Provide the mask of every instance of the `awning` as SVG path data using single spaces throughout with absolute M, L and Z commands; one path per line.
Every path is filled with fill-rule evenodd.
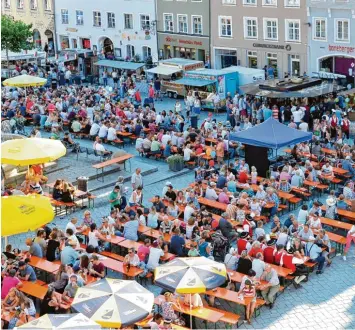
M 142 63 L 138 63 L 121 61 L 109 60 L 101 60 L 97 62 L 93 65 L 108 67 L 119 69 L 130 70 L 134 71 L 144 66 L 146 64 Z
M 146 70 L 146 72 L 151 73 L 165 75 L 171 75 L 177 72 L 183 71 L 180 68 L 172 66 L 160 65 L 158 66 L 148 70 Z
M 187 78 L 183 78 L 179 80 L 178 80 L 173 83 L 178 84 L 189 86 L 192 86 L 201 87 L 213 84 L 216 82 L 212 80 L 195 79 Z
M 298 98 L 311 97 L 315 97 L 332 93 L 340 91 L 343 88 L 340 86 L 335 86 L 331 83 L 326 83 L 314 86 L 296 91 L 283 92 L 279 92 L 262 89 L 259 88 L 259 84 L 252 84 L 240 86 L 240 90 L 245 94 L 257 96 L 261 97 L 276 98 Z
M 353 89 L 343 91 L 338 93 L 337 95 L 347 96 L 348 95 L 355 94 L 355 88 L 351 88 Z

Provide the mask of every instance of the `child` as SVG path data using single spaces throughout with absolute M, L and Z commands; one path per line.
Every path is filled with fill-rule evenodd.
M 251 169 L 251 183 L 253 184 L 257 184 L 257 171 L 255 166 L 252 166 Z
M 180 114 L 180 113 L 182 109 L 181 103 L 177 100 L 175 104 L 175 112 L 176 114 Z
M 250 208 L 251 212 L 255 213 L 256 216 L 260 216 L 261 211 L 261 207 L 260 203 L 255 196 L 252 199 L 251 203 L 250 204 Z

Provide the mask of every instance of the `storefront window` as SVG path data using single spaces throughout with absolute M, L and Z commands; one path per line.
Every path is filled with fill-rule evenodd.
M 175 53 L 175 57 L 185 58 L 187 59 L 191 59 L 195 60 L 196 58 L 196 49 L 187 48 L 183 47 L 174 47 Z
M 76 49 L 77 47 L 77 40 L 78 39 L 74 38 L 72 40 L 72 48 Z
M 258 66 L 257 56 L 257 52 L 255 51 L 248 51 L 248 67 L 251 68 L 257 68 Z
M 216 49 L 215 52 L 215 65 L 216 69 L 221 69 L 226 67 L 238 65 L 237 56 L 237 50 L 229 49 Z
M 278 77 L 278 69 L 277 64 L 278 66 L 277 59 L 277 54 L 275 53 L 267 53 L 267 66 L 269 67 L 273 67 L 274 69 L 274 77 Z
M 70 48 L 69 43 L 69 38 L 66 36 L 60 36 L 60 41 L 61 49 L 65 49 Z
M 297 76 L 301 74 L 300 71 L 300 56 L 298 55 L 290 55 L 291 73 L 293 76 Z

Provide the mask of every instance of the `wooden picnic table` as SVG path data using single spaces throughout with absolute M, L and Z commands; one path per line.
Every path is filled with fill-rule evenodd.
M 340 221 L 335 220 L 322 217 L 321 216 L 320 220 L 323 226 L 324 225 L 325 225 L 341 229 L 347 230 L 347 231 L 351 229 L 352 225 L 352 224 Z
M 123 274 L 127 276 L 127 277 L 131 277 L 133 278 L 143 273 L 143 270 L 137 267 L 131 266 L 129 270 L 128 270 L 126 266 L 123 265 L 123 262 L 109 258 L 100 259 L 100 261 L 105 267 L 112 270 Z
M 142 243 L 137 242 L 130 240 L 123 240 L 125 241 L 121 241 L 118 245 L 121 247 L 128 249 L 133 248 L 137 251 L 140 246 Z
M 351 221 L 355 221 L 355 212 L 341 209 L 337 209 L 337 213 L 338 215 L 347 219 Z M 324 205 L 320 208 L 324 211 L 326 210 L 326 206 Z
M 120 236 L 112 235 L 108 238 L 108 236 L 103 235 L 103 240 L 110 243 L 115 245 L 119 245 L 119 243 L 125 240 L 125 238 Z M 77 234 L 81 234 L 85 236 L 88 236 L 90 230 L 88 229 L 87 229 L 84 231 Z
M 134 134 L 130 132 L 120 131 L 116 131 L 116 134 L 123 137 L 128 137 L 133 135 Z
M 60 267 L 60 265 L 56 264 L 45 259 L 34 256 L 31 256 L 29 263 L 31 266 L 46 272 L 49 273 L 54 273 L 58 271 Z
M 221 203 L 217 201 L 213 201 L 203 197 L 199 197 L 198 200 L 199 203 L 209 207 L 221 210 L 225 212 L 227 209 L 227 204 Z
M 33 282 L 29 281 L 22 281 L 22 284 L 24 284 L 20 287 L 19 288 L 20 291 L 33 297 L 43 300 L 48 290 L 48 288 L 47 286 L 43 286 Z
M 243 279 L 244 276 L 246 276 L 245 274 L 235 271 L 231 270 L 227 270 L 228 272 L 229 278 L 230 278 L 232 282 L 241 283 Z M 260 285 L 257 286 L 257 289 L 264 288 L 268 286 L 270 286 L 268 282 L 263 280 L 259 280 L 260 284 Z
M 193 308 L 193 309 L 186 305 L 181 301 L 180 300 L 180 304 L 181 308 L 179 308 L 174 305 L 173 306 L 174 310 L 180 312 L 184 314 L 190 315 L 209 322 L 214 323 L 218 322 L 224 315 L 224 314 L 208 308 L 208 307 Z M 155 304 L 160 305 L 165 300 L 164 296 L 160 295 L 154 299 Z

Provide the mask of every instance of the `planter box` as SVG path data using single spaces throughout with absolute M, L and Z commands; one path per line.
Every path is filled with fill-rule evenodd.
M 184 169 L 184 164 L 182 163 L 172 163 L 174 164 L 169 164 L 169 169 L 172 171 L 176 172 L 180 171 Z

